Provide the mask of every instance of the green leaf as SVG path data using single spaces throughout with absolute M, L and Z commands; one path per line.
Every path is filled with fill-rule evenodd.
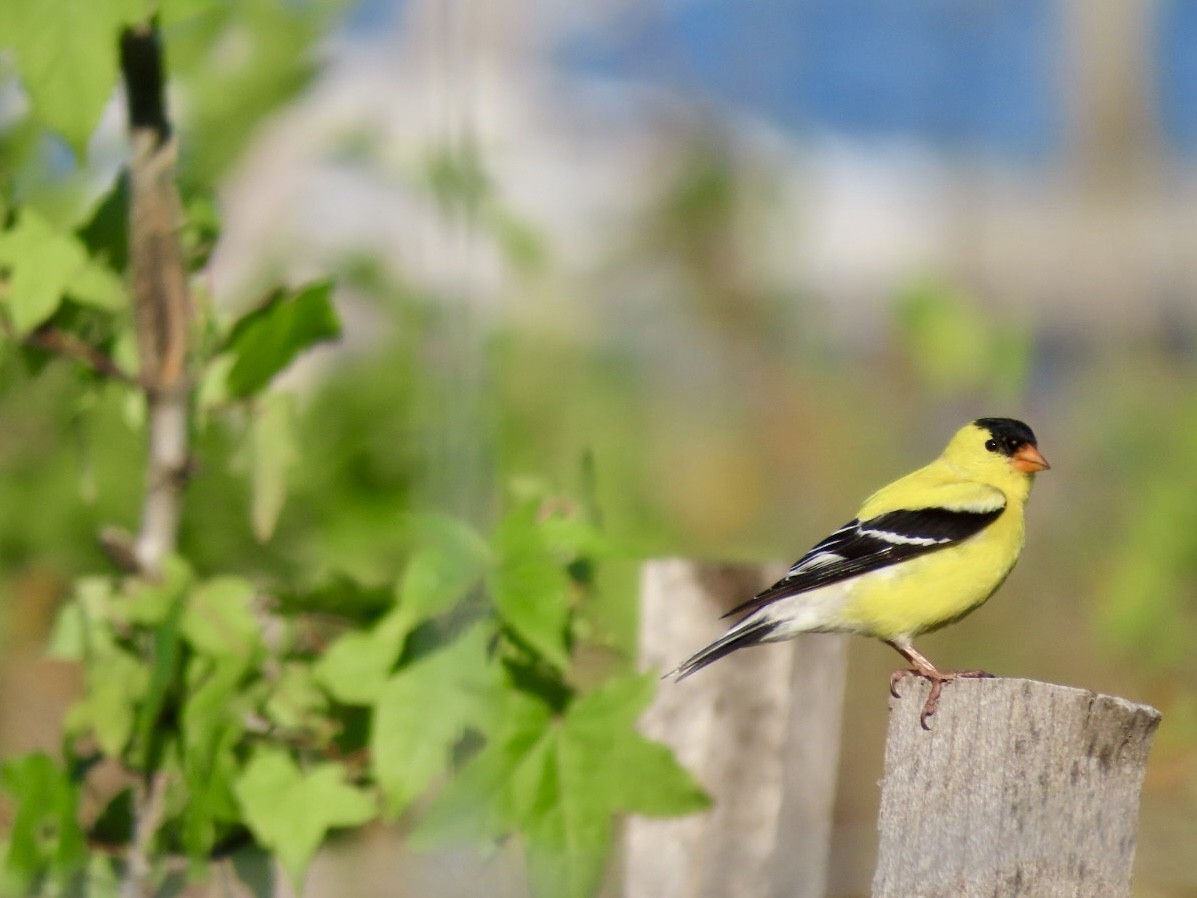
M 582 556 L 593 559 L 621 554 L 621 550 L 593 523 L 576 511 L 555 510 L 545 515 L 540 525 L 545 545 L 552 550 L 572 559 Z
M 204 412 L 229 402 L 228 376 L 236 361 L 235 356 L 224 354 L 213 359 L 203 367 L 196 393 L 196 406 Z
M 447 646 L 421 658 L 396 672 L 383 687 L 375 709 L 370 742 L 372 768 L 385 797 L 387 814 L 399 814 L 448 768 L 454 746 L 462 739 L 468 727 L 484 729 L 495 705 L 498 669 L 487 660 L 488 629 L 479 624 Z
M 119 859 L 110 856 L 103 852 L 95 851 L 90 854 L 83 877 L 86 882 L 86 898 L 122 898 L 122 888 L 125 884 L 122 875 L 123 865 Z
M 261 542 L 267 542 L 273 533 L 286 498 L 287 479 L 299 459 L 296 431 L 294 398 L 289 394 L 277 392 L 265 397 L 256 404 L 251 421 L 252 481 L 251 520 L 255 537 Z
M 61 883 L 87 862 L 87 850 L 85 836 L 77 821 L 78 789 L 67 771 L 44 753 L 36 753 L 9 761 L 0 766 L 0 785 L 17 800 L 15 814 L 11 820 L 10 837 L 5 863 L 7 873 L 22 884 L 22 891 L 31 887 L 36 880 L 48 872 Z
M 90 255 L 105 262 L 113 271 L 125 271 L 128 265 L 129 216 L 130 212 L 130 176 L 125 170 L 114 179 L 108 190 L 102 196 L 97 197 L 89 216 L 78 226 L 77 233 Z
M 617 755 L 621 768 L 617 778 L 611 784 L 610 803 L 621 811 L 652 817 L 673 817 L 704 811 L 712 805 L 710 797 L 689 771 L 680 765 L 669 748 L 662 744 L 641 738 L 628 740 L 619 747 Z
M 340 325 L 331 301 L 332 282 L 327 280 L 306 285 L 293 294 L 277 292 L 261 307 L 243 317 L 236 323 L 227 341 L 227 349 L 237 358 L 228 376 L 227 386 L 232 396 L 245 398 L 260 391 L 302 352 L 319 343 L 340 337 Z
M 366 584 L 340 571 L 333 571 L 319 585 L 291 592 L 281 591 L 275 594 L 280 615 L 307 614 L 326 615 L 359 625 L 374 621 L 395 607 L 396 601 L 394 583 Z
M 507 697 L 505 726 L 465 768 L 431 807 L 412 841 L 419 845 L 447 838 L 494 838 L 515 830 L 523 837 L 533 895 L 549 898 L 589 898 L 600 882 L 610 844 L 614 817 L 621 811 L 673 815 L 701 810 L 710 804 L 702 790 L 664 747 L 645 739 L 634 730 L 635 720 L 652 696 L 656 681 L 650 675 L 612 680 L 597 691 L 574 701 L 560 719 L 552 715 L 547 706 L 524 698 Z
M 575 728 L 592 728 L 594 735 L 622 732 L 634 726 L 636 721 L 650 704 L 657 688 L 657 679 L 651 674 L 618 677 L 608 680 L 600 687 L 576 700 L 570 710 L 570 725 Z
M 537 507 L 531 502 L 505 518 L 497 527 L 492 541 L 496 562 L 490 578 L 491 591 L 503 621 L 524 641 L 548 662 L 560 670 L 568 668 L 567 627 L 569 616 L 569 579 L 563 563 L 551 550 L 537 522 Z
M 266 745 L 258 749 L 236 782 L 234 790 L 245 814 L 245 821 L 260 844 L 273 850 L 290 876 L 297 891 L 302 891 L 302 881 L 307 866 L 330 828 L 360 825 L 373 817 L 376 811 L 375 801 L 366 791 L 348 784 L 344 766 L 337 763 L 323 763 L 301 770 L 284 749 Z
M 613 814 L 622 811 L 646 811 L 659 815 L 689 813 L 709 806 L 705 794 L 665 748 L 642 738 L 634 729 L 634 721 L 653 694 L 654 677 L 646 676 L 613 680 L 599 690 L 574 702 L 560 727 L 548 735 L 552 740 L 540 778 L 530 777 L 524 788 L 529 809 L 521 826 L 528 854 L 530 883 L 535 896 L 592 896 L 600 881 L 611 836 Z
M 30 0 L 5 0 L 3 13 L 4 43 L 15 51 L 17 66 L 37 117 L 64 137 L 80 158 L 85 154 L 87 142 L 116 86 L 118 75 L 118 40 L 121 24 L 145 13 L 145 4 L 88 0 L 57 0 L 49 4 Z
M 338 638 L 325 652 L 317 664 L 317 677 L 335 698 L 349 704 L 372 704 L 377 700 L 403 649 L 405 639 L 418 625 L 453 606 L 469 588 L 479 580 L 485 567 L 488 550 L 482 538 L 461 522 L 442 515 L 413 515 L 405 518 L 397 529 L 398 538 L 412 545 L 412 556 L 397 588 L 397 605 L 368 632 L 350 631 Z
M 176 736 L 172 729 L 160 726 L 161 715 L 169 692 L 176 681 L 181 658 L 180 645 L 180 624 L 187 605 L 187 593 L 180 593 L 175 599 L 167 618 L 153 630 L 153 644 L 149 679 L 143 700 L 137 709 L 134 732 L 136 737 L 137 758 L 133 763 L 143 769 L 149 769 L 154 765 L 164 743 Z
M 546 733 L 554 720 L 551 708 L 539 699 L 511 689 L 496 704 L 502 724 L 499 730 L 491 735 L 486 744 L 449 783 L 428 808 L 410 839 L 412 847 L 423 848 L 444 844 L 487 841 L 514 831 L 527 815 L 527 804 L 517 786 L 517 773 L 522 768 L 538 764 L 537 756 Z
M 601 783 L 591 782 L 593 758 L 547 715 L 529 719 L 483 750 L 466 768 L 429 812 L 414 840 L 416 845 L 447 836 L 491 839 L 517 829 L 523 837 L 532 894 L 546 898 L 591 898 L 598 885 L 610 845 L 613 810 Z
M 242 660 L 232 656 L 211 657 L 196 654 L 187 666 L 185 700 L 181 714 L 180 764 L 187 801 L 180 820 L 183 845 L 194 865 L 206 864 L 223 828 L 238 823 L 242 814 L 232 790 L 238 772 L 237 749 L 252 706 L 240 683 L 245 669 Z
M 57 230 L 36 211 L 26 208 L 21 213 L 15 226 L 0 235 L 0 266 L 11 270 L 7 301 L 10 317 L 18 335 L 24 336 L 51 317 L 58 308 L 68 285 L 88 268 L 88 257 L 81 243 L 71 235 Z
M 324 692 L 320 689 L 310 663 L 301 661 L 284 663 L 276 678 L 270 684 L 270 694 L 264 706 L 267 717 L 276 725 L 288 730 L 306 729 L 320 731 L 323 736 L 332 736 L 331 730 L 334 725 L 327 717 L 328 701 Z
M 512 480 L 510 487 L 513 497 L 519 504 L 516 515 L 533 516 L 536 528 L 541 534 L 544 545 L 566 561 L 574 561 L 581 557 L 594 558 L 629 555 L 629 550 L 620 546 L 602 531 L 593 493 L 596 488 L 593 458 L 588 454 L 582 457 L 579 490 L 581 498 L 577 500 L 564 497 L 548 483 L 533 477 L 521 477 Z
M 186 673 L 186 695 L 182 710 L 182 742 L 185 753 L 202 746 L 205 751 L 226 729 L 243 730 L 249 703 L 248 696 L 241 690 L 241 681 L 245 671 L 238 658 L 230 656 L 210 657 L 196 654 L 188 662 Z
M 330 20 L 344 0 L 312 0 L 301 5 L 264 0 L 231 3 L 226 0 L 172 0 L 162 5 L 163 26 L 169 36 L 170 64 L 188 98 L 188 171 L 193 179 L 212 184 L 255 135 L 257 126 L 305 87 L 318 69 L 316 48 L 334 24 Z M 230 39 L 247 49 L 245 53 L 229 53 Z M 238 127 L 228 127 L 228 122 L 238 122 Z
M 240 814 L 233 791 L 233 784 L 238 771 L 236 752 L 239 733 L 231 726 L 219 730 L 202 750 L 192 750 L 185 755 L 182 761 L 183 783 L 187 794 L 186 810 L 181 820 L 183 846 L 198 871 L 204 871 L 216 844 L 222 823 L 234 823 L 239 821 Z
M 117 644 L 107 622 L 97 621 L 89 626 L 85 655 L 86 677 L 84 698 L 68 712 L 67 732 L 93 732 L 102 752 L 113 757 L 120 757 L 132 735 L 138 707 L 149 686 L 150 675 L 140 659 Z
M 338 638 L 329 646 L 316 663 L 314 672 L 318 680 L 337 701 L 352 705 L 368 705 L 377 700 L 402 651 L 408 627 L 405 615 L 396 608 L 367 632 L 349 631 Z
M 124 282 L 119 275 L 97 262 L 92 261 L 71 279 L 66 289 L 69 296 L 79 304 L 106 311 L 119 311 L 129 306 L 129 296 Z
M 595 785 L 604 791 L 612 809 L 655 816 L 672 816 L 699 811 L 709 807 L 709 797 L 684 767 L 680 766 L 666 747 L 646 739 L 635 730 L 635 722 L 647 707 L 659 684 L 653 674 L 612 679 L 597 690 L 577 700 L 569 711 L 563 727 L 571 743 L 584 747 L 584 754 L 592 759 L 601 758 L 594 768 Z
M 118 598 L 114 611 L 127 623 L 148 627 L 157 627 L 165 623 L 190 588 L 193 579 L 190 567 L 180 558 L 173 556 L 166 560 L 159 578 L 132 581 L 125 596 Z
M 398 593 L 400 613 L 408 632 L 417 625 L 449 609 L 472 587 L 478 583 L 485 570 L 489 553 L 486 543 L 475 531 L 462 522 L 445 515 L 427 514 L 409 516 L 404 523 L 408 538 L 413 541 L 413 552 L 399 584 Z
M 529 799 L 529 812 L 521 828 L 527 859 L 530 890 L 538 898 L 591 898 L 597 891 L 610 847 L 613 823 L 610 809 L 603 797 L 587 784 L 586 754 L 561 731 L 547 734 L 540 764 L 529 768 L 525 789 Z
M 61 660 L 80 660 L 84 652 L 86 620 L 79 604 L 73 600 L 63 605 L 56 616 L 54 626 L 46 647 L 46 657 Z
M 251 583 L 242 578 L 227 576 L 213 579 L 202 584 L 192 592 L 181 622 L 182 637 L 197 651 L 212 656 L 230 656 L 240 659 L 245 667 L 251 663 L 261 643 L 261 627 L 252 610 L 255 591 Z
M 88 640 L 89 626 L 106 618 L 111 604 L 114 585 L 111 578 L 98 576 L 80 578 L 75 582 L 72 597 L 60 610 L 47 647 L 47 655 L 56 659 L 79 661 L 84 659 L 88 650 Z
M 237 751 L 241 746 L 246 721 L 254 709 L 241 683 L 245 668 L 243 660 L 230 656 L 213 657 L 196 655 L 188 663 L 186 698 L 181 714 L 180 765 L 187 802 L 178 821 L 182 834 L 183 846 L 196 872 L 204 869 L 220 836 L 241 823 L 241 811 L 233 791 L 239 767 Z

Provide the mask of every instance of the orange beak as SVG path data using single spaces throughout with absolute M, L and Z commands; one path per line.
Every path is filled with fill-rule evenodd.
M 1049 469 L 1050 465 L 1034 445 L 1027 443 L 1018 449 L 1012 457 L 1012 466 L 1018 471 L 1029 474 Z

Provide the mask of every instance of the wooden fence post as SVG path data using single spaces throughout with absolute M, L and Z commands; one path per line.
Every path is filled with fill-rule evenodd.
M 1108 898 L 1129 897 L 1140 793 L 1148 752 L 1161 715 L 1150 707 L 1082 690 L 1017 679 L 961 680 L 947 685 L 928 732 L 920 727 L 919 715 L 930 686 L 908 676 L 898 685 L 902 698 L 892 701 L 881 804 L 879 861 L 873 884 L 873 898 L 971 898 L 978 896 L 1048 898 L 1098 895 Z
M 823 898 L 835 787 L 846 662 L 845 637 L 810 634 L 786 644 L 738 651 L 680 683 L 665 682 L 641 725 L 647 736 L 668 744 L 711 793 L 716 803 L 708 813 L 672 820 L 629 819 L 625 836 L 624 898 Z M 718 620 L 721 613 L 776 580 L 785 569 L 780 566 L 715 565 L 670 558 L 647 563 L 642 573 L 640 645 L 641 664 L 664 673 L 723 632 L 728 622 Z

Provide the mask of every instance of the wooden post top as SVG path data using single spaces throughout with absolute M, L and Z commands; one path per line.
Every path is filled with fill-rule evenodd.
M 958 680 L 947 685 L 928 732 L 920 726 L 919 715 L 930 685 L 908 676 L 897 685 L 901 698 L 892 700 L 881 803 L 879 860 L 873 886 L 873 897 L 968 898 L 972 896 L 1129 896 L 1141 787 L 1151 742 L 1162 715 L 1153 708 L 1085 690 L 1020 679 Z

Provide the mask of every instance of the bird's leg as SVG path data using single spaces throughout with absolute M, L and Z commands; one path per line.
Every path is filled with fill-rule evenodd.
M 925 729 L 930 729 L 926 720 L 937 711 L 938 702 L 944 683 L 959 678 L 989 678 L 993 675 L 981 670 L 965 670 L 939 671 L 932 662 L 916 650 L 908 639 L 886 640 L 898 652 L 913 666 L 910 670 L 902 669 L 892 672 L 890 680 L 890 693 L 896 698 L 900 698 L 896 688 L 899 681 L 908 673 L 924 678 L 931 683 L 931 690 L 920 716 L 920 724 Z

